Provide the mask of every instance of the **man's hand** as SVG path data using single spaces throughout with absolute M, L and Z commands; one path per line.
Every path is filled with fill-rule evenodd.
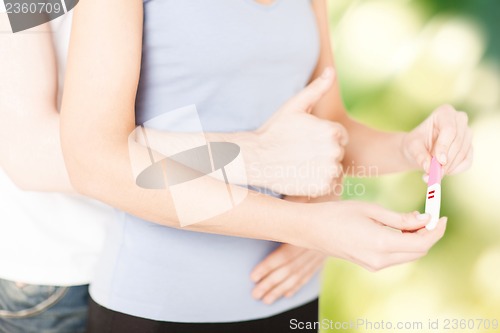
M 314 106 L 331 87 L 334 80 L 334 73 L 332 68 L 327 68 L 322 75 L 303 90 L 287 102 L 260 128 L 256 131 L 258 144 L 254 151 L 256 155 L 251 161 L 263 161 L 247 165 L 250 183 L 270 189 L 281 194 L 287 195 L 317 197 L 326 194 L 330 191 L 332 182 L 339 177 L 342 171 L 340 162 L 344 155 L 344 147 L 348 141 L 347 132 L 343 126 L 337 123 L 321 119 L 310 114 Z

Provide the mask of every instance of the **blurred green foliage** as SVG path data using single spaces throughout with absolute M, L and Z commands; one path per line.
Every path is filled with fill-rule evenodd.
M 324 286 L 321 298 L 321 317 L 338 322 L 355 322 L 361 319 L 376 321 L 418 321 L 424 323 L 424 329 L 408 329 L 403 332 L 455 332 L 461 330 L 444 330 L 443 325 L 445 318 L 463 320 L 483 318 L 500 320 L 500 187 L 498 147 L 500 140 L 500 0 L 421 0 L 407 1 L 385 0 L 330 0 L 330 21 L 338 74 L 345 103 L 351 115 L 363 122 L 384 130 L 411 130 L 441 104 L 450 103 L 469 114 L 474 132 L 475 161 L 472 169 L 462 175 L 446 177 L 443 183 L 442 215 L 449 217 L 447 233 L 426 257 L 417 262 L 374 273 L 368 272 L 350 263 L 331 259 L 324 272 Z M 421 171 L 366 179 L 345 179 L 346 188 L 361 186 L 363 191 L 344 193 L 344 199 L 372 201 L 397 211 L 424 210 L 426 188 Z M 439 330 L 427 329 L 428 320 L 442 320 Z M 496 330 L 475 327 L 462 332 L 500 332 Z M 332 331 L 353 332 L 371 332 L 364 327 Z
M 486 55 L 496 59 L 500 59 L 500 35 L 498 34 L 500 26 L 499 18 L 500 16 L 500 1 L 494 0 L 441 0 L 437 1 L 433 0 L 421 0 L 423 6 L 427 7 L 431 14 L 438 14 L 446 12 L 456 15 L 468 17 L 478 22 L 483 27 L 487 34 L 488 44 Z

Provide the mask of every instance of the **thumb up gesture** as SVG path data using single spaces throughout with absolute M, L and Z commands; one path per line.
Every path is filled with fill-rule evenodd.
M 288 195 L 316 197 L 330 193 L 330 186 L 336 178 L 340 177 L 342 172 L 341 162 L 344 154 L 344 148 L 348 139 L 346 129 L 338 123 L 320 119 L 310 114 L 315 105 L 333 85 L 335 76 L 332 68 L 326 68 L 322 75 L 285 103 L 263 126 L 256 131 L 258 137 L 256 150 L 258 163 L 254 163 L 248 171 L 254 183 L 258 186 L 267 188 L 281 194 Z

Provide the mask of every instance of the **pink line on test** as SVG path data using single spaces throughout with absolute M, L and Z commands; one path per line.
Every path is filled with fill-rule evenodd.
M 429 186 L 433 185 L 434 184 L 439 184 L 441 183 L 442 173 L 442 169 L 441 165 L 434 156 L 431 161 L 429 174 L 428 185 Z

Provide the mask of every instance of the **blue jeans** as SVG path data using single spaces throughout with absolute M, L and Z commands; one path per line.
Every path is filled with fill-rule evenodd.
M 0 279 L 0 333 L 76 333 L 85 332 L 85 327 L 89 300 L 88 285 L 71 287 L 43 286 L 33 285 L 17 284 L 14 282 Z

